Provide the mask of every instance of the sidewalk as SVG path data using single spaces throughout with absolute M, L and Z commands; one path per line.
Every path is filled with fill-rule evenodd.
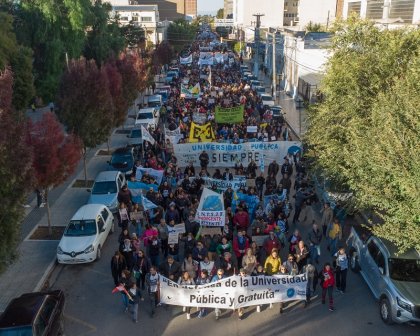
M 20 243 L 17 249 L 17 260 L 8 267 L 4 273 L 0 275 L 0 312 L 4 311 L 10 300 L 24 293 L 41 290 L 45 282 L 56 263 L 56 251 L 59 241 L 30 240 L 31 233 L 39 226 L 47 226 L 47 219 L 46 208 L 36 208 L 36 198 L 31 194 L 28 198 L 28 205 L 24 207 L 25 217 L 21 225 Z M 66 226 L 73 215 L 80 206 L 85 205 L 89 195 L 85 188 L 71 188 L 74 179 L 84 179 L 83 164 L 79 163 L 77 170 L 66 182 L 51 191 L 49 199 L 50 203 L 52 226 Z M 93 179 L 101 171 L 108 169 L 109 156 L 95 156 L 98 149 L 107 149 L 106 143 L 105 143 L 89 151 L 87 162 L 88 179 Z M 118 134 L 114 132 L 111 136 L 111 147 L 115 148 L 127 145 L 127 139 L 125 134 Z M 27 112 L 31 119 L 39 120 L 46 109 L 38 109 L 37 112 Z M 135 122 L 133 119 L 127 118 L 124 128 Z

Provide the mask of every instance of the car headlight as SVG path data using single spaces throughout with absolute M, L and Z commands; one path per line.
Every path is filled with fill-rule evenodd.
M 64 253 L 60 246 L 58 246 L 57 249 L 57 254 L 60 255 L 64 254 Z
M 90 253 L 94 251 L 94 247 L 93 245 L 89 245 L 84 251 L 85 254 Z
M 402 300 L 398 297 L 397 298 L 397 302 L 398 306 L 407 311 L 411 313 L 412 311 L 411 304 L 409 304 L 409 303 Z

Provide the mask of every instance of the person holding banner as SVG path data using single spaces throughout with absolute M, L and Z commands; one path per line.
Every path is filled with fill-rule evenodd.
M 159 290 L 160 284 L 160 275 L 157 271 L 155 266 L 150 267 L 150 274 L 149 272 L 146 276 L 146 284 L 149 296 L 150 302 L 151 313 L 150 314 L 152 318 L 155 314 L 155 310 L 160 300 L 160 294 Z
M 217 271 L 216 275 L 212 277 L 211 283 L 216 282 L 225 278 L 224 271 L 222 268 L 219 268 Z M 221 309 L 217 308 L 215 308 L 215 317 L 216 321 L 219 320 L 220 315 L 221 313 Z
M 191 286 L 195 285 L 195 282 L 193 277 L 191 277 L 190 273 L 186 271 L 185 270 L 180 278 L 179 277 L 178 283 L 179 285 L 184 286 Z M 191 308 L 190 306 L 186 307 L 184 305 L 183 310 L 183 312 L 186 312 L 186 314 L 188 321 L 191 317 Z
M 210 283 L 211 279 L 209 276 L 208 270 L 207 269 L 203 269 L 200 271 L 200 275 L 197 277 L 196 284 L 197 285 L 205 285 L 209 283 Z M 201 318 L 205 316 L 207 312 L 206 308 L 199 308 L 199 311 L 198 318 Z

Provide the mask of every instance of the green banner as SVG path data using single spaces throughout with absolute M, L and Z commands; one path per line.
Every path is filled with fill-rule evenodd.
M 244 105 L 234 107 L 230 108 L 223 108 L 219 106 L 216 106 L 215 115 L 215 121 L 218 123 L 229 123 L 231 124 L 236 123 L 240 123 L 244 121 Z

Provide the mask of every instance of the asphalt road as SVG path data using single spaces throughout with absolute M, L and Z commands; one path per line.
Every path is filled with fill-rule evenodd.
M 65 317 L 66 336 L 96 335 L 101 336 L 141 333 L 145 335 L 191 335 L 207 333 L 214 335 L 276 335 L 283 332 L 289 335 L 325 335 L 339 336 L 350 335 L 388 336 L 395 335 L 420 335 L 420 326 L 400 325 L 387 326 L 381 321 L 377 304 L 366 284 L 360 275 L 349 272 L 347 293 L 343 294 L 334 292 L 336 310 L 330 313 L 327 306 L 320 303 L 320 290 L 319 287 L 309 308 L 304 308 L 302 303 L 290 303 L 282 315 L 278 315 L 279 309 L 278 304 L 271 309 L 265 308 L 258 314 L 253 307 L 246 308 L 244 319 L 239 322 L 237 315 L 225 310 L 220 320 L 215 322 L 213 311 L 203 319 L 198 319 L 194 308 L 191 320 L 187 320 L 180 307 L 159 307 L 154 318 L 149 317 L 149 307 L 147 299 L 139 304 L 139 322 L 135 325 L 131 320 L 130 315 L 124 312 L 120 294 L 110 294 L 114 286 L 110 271 L 110 260 L 117 247 L 118 232 L 108 237 L 102 252 L 102 259 L 91 264 L 58 266 L 50 277 L 50 287 L 64 289 L 66 298 Z M 309 224 L 299 226 L 302 232 L 309 228 Z

